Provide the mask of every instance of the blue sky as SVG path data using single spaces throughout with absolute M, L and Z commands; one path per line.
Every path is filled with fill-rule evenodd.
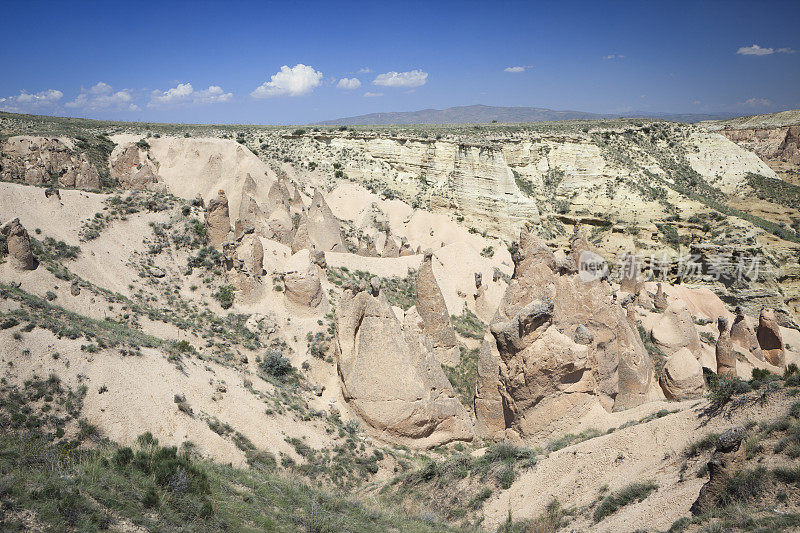
M 476 104 L 529 106 L 613 113 L 629 111 L 764 113 L 800 107 L 800 2 L 469 2 L 202 2 L 1 2 L 0 11 L 5 21 L 0 38 L 0 110 L 136 121 L 297 124 L 373 112 L 404 111 Z

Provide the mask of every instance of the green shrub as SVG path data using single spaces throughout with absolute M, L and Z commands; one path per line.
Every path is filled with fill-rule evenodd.
M 230 285 L 221 286 L 215 293 L 211 294 L 220 304 L 223 309 L 228 309 L 233 306 L 234 298 L 234 287 Z
M 284 357 L 279 350 L 270 350 L 264 358 L 260 365 L 261 370 L 267 375 L 282 381 L 285 381 L 289 376 L 293 374 L 295 370 L 288 358 Z
M 626 486 L 614 493 L 605 497 L 594 511 L 593 518 L 596 523 L 614 513 L 621 508 L 627 505 L 640 502 L 647 498 L 649 494 L 659 487 L 653 480 L 641 483 L 633 483 Z

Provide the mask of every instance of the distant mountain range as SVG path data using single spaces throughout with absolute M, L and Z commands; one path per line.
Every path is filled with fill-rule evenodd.
M 501 107 L 481 105 L 453 107 L 441 110 L 431 109 L 409 112 L 396 112 L 374 113 L 319 122 L 322 125 L 379 125 L 402 124 L 437 124 L 490 123 L 494 121 L 501 123 L 515 123 L 572 120 L 592 120 L 624 117 L 629 118 L 649 118 L 691 123 L 709 120 L 723 120 L 742 115 L 731 113 L 707 114 L 677 114 L 637 112 L 614 114 L 602 114 L 572 110 L 560 111 L 545 108 L 527 107 Z

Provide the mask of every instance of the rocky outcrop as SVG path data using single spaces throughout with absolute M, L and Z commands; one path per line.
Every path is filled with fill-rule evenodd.
M 381 255 L 383 257 L 391 258 L 395 258 L 400 256 L 400 248 L 390 230 L 387 230 L 385 237 L 385 243 Z
M 777 161 L 800 165 L 800 125 L 771 128 L 750 128 L 723 130 L 719 132 L 735 143 L 754 152 L 762 159 L 767 162 Z
M 208 244 L 215 248 L 220 249 L 228 234 L 231 230 L 228 201 L 224 190 L 219 190 L 218 197 L 212 199 L 208 202 L 206 212 L 205 223 L 207 234 Z
M 89 160 L 86 153 L 76 150 L 72 139 L 23 136 L 15 136 L 0 144 L 0 180 L 22 180 L 29 185 L 43 185 L 58 184 L 61 188 L 100 189 L 102 184 L 98 170 Z
M 695 356 L 688 348 L 684 347 L 669 356 L 664 366 L 660 380 L 660 385 L 667 398 L 675 400 L 681 400 L 700 397 L 704 394 L 706 387 L 701 364 Z
M 620 289 L 625 292 L 629 293 L 633 295 L 638 295 L 642 287 L 642 281 L 639 275 L 639 267 L 636 258 L 633 254 L 626 253 L 622 261 L 622 267 L 620 285 Z
M 696 359 L 700 358 L 702 347 L 700 338 L 688 308 L 684 302 L 676 300 L 669 304 L 662 316 L 652 328 L 652 340 L 669 356 L 684 348 L 688 349 Z
M 8 251 L 9 261 L 12 267 L 18 270 L 33 270 L 37 268 L 38 262 L 32 252 L 29 234 L 17 217 L 0 228 L 0 232 L 5 238 Z
M 434 357 L 427 348 L 424 339 L 411 325 L 403 327 L 379 287 L 371 287 L 370 292 L 346 290 L 336 308 L 336 355 L 343 396 L 355 413 L 383 439 L 416 447 L 430 447 L 456 440 L 468 440 L 472 438 L 472 424 L 466 411 L 456 398 L 452 386 Z
M 308 238 L 309 242 L 314 248 L 325 252 L 329 251 L 342 252 L 346 251 L 343 240 L 338 220 L 334 216 L 319 190 L 316 190 L 310 206 L 307 211 L 307 216 Z
M 775 317 L 774 309 L 765 308 L 760 312 L 758 329 L 756 333 L 759 345 L 766 361 L 775 366 L 782 368 L 785 366 L 785 359 L 784 346 L 779 325 Z
M 746 352 L 744 353 L 750 353 L 760 360 L 764 361 L 764 357 L 760 347 L 755 333 L 752 328 L 748 323 L 742 307 L 737 306 L 735 318 L 731 327 L 730 336 L 733 344 L 738 346 Z
M 255 277 L 260 278 L 264 272 L 263 263 L 264 253 L 263 246 L 259 237 L 255 235 L 251 235 L 246 239 L 247 251 L 243 260 L 244 262 L 244 268 Z
M 730 484 L 745 465 L 746 461 L 745 447 L 741 445 L 747 433 L 743 428 L 737 427 L 726 431 L 719 437 L 714 451 L 708 464 L 709 480 L 702 486 L 698 497 L 689 510 L 695 515 L 715 511 L 727 504 L 731 488 Z
M 146 189 L 158 182 L 156 165 L 147 157 L 147 150 L 140 148 L 136 143 L 131 143 L 112 159 L 110 163 L 110 174 L 112 179 L 118 181 L 121 187 L 129 189 Z
M 499 368 L 492 384 L 490 350 L 482 350 L 480 364 L 486 367 L 477 391 L 500 391 L 506 408 L 504 417 L 508 426 L 523 436 L 546 434 L 555 426 L 581 414 L 598 404 L 608 410 L 629 408 L 661 395 L 653 377 L 653 365 L 639 337 L 620 306 L 612 302 L 611 285 L 600 279 L 585 281 L 575 272 L 559 273 L 554 255 L 533 234 L 527 225 L 522 231 L 519 249 L 515 257 L 515 273 L 489 328 L 499 352 Z M 498 412 L 496 399 L 478 394 L 475 406 L 492 406 L 492 412 Z M 484 428 L 496 427 L 497 420 L 479 420 L 478 425 Z M 487 416 L 476 410 L 476 416 Z
M 717 369 L 717 375 L 727 375 L 736 376 L 736 358 L 733 352 L 733 345 L 730 334 L 728 330 L 728 320 L 724 317 L 718 317 L 718 327 L 719 335 L 717 341 L 715 350 Z
M 430 251 L 426 251 L 423 262 L 418 271 L 416 281 L 417 311 L 422 319 L 424 326 L 424 333 L 434 348 L 448 350 L 456 347 L 457 342 L 445 301 L 434 274 L 432 264 L 433 255 Z

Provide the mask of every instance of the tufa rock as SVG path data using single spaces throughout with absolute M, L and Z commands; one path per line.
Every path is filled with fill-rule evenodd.
M 689 510 L 695 515 L 717 510 L 728 504 L 730 485 L 738 473 L 744 468 L 746 461 L 745 447 L 741 445 L 746 435 L 744 428 L 736 427 L 726 431 L 719 437 L 716 447 L 708 464 L 709 480 L 702 486 L 698 497 Z
M 288 301 L 305 308 L 314 309 L 318 308 L 324 301 L 324 294 L 322 290 L 319 274 L 316 266 L 312 264 L 303 272 L 294 272 L 287 274 L 284 278 L 285 293 Z
M 450 320 L 450 316 L 445 301 L 434 274 L 432 264 L 432 255 L 431 251 L 426 251 L 423 262 L 417 274 L 416 284 L 417 310 L 424 323 L 424 334 L 431 342 L 434 348 L 440 348 L 449 349 L 455 347 L 457 343 L 455 333 Z
M 662 284 L 659 282 L 657 285 L 657 290 L 656 294 L 653 299 L 653 304 L 656 310 L 662 311 L 666 310 L 669 304 L 666 295 L 663 290 Z
M 767 308 L 762 308 L 759 318 L 759 323 L 756 335 L 759 344 L 766 361 L 775 366 L 782 368 L 785 366 L 785 356 L 783 343 L 779 325 L 775 317 L 774 310 Z
M 569 422 L 596 407 L 612 410 L 626 409 L 661 396 L 653 377 L 653 366 L 639 336 L 629 323 L 620 306 L 612 302 L 611 286 L 604 280 L 583 281 L 573 268 L 563 273 L 556 263 L 554 254 L 532 235 L 529 228 L 523 228 L 518 252 L 514 254 L 515 266 L 514 275 L 489 327 L 495 342 L 500 361 L 497 375 L 481 374 L 475 406 L 494 406 L 492 412 L 498 412 L 496 399 L 482 397 L 480 391 L 499 391 L 503 399 L 505 424 L 521 436 L 549 436 L 554 430 L 565 429 Z M 478 419 L 478 428 L 496 427 L 499 421 Z M 483 361 L 478 363 L 491 372 L 491 361 Z M 476 417 L 486 416 L 487 408 L 476 412 Z M 485 349 L 481 356 L 487 358 Z
M 736 377 L 736 358 L 733 352 L 733 345 L 728 328 L 728 320 L 721 316 L 717 318 L 719 334 L 716 346 L 716 352 L 717 374 L 720 375 L 726 374 Z
M 660 381 L 661 387 L 668 399 L 681 400 L 700 397 L 704 394 L 706 387 L 702 367 L 692 352 L 688 348 L 683 347 L 668 357 L 663 369 Z
M 209 245 L 220 250 L 221 248 L 231 230 L 228 201 L 226 196 L 224 190 L 219 190 L 218 197 L 210 200 L 206 211 L 205 222 L 207 232 L 207 236 Z
M 421 336 L 412 327 L 403 328 L 383 293 L 375 296 L 370 292 L 353 292 L 348 290 L 344 293 L 336 310 L 336 326 L 335 349 L 343 396 L 355 413 L 385 440 L 417 447 L 431 447 L 456 440 L 470 440 L 472 436 L 472 423 L 465 409 L 456 398 L 452 386 Z
M 731 339 L 734 345 L 737 345 L 747 352 L 751 353 L 760 360 L 764 361 L 764 357 L 760 347 L 755 333 L 748 323 L 744 314 L 742 306 L 736 306 L 736 316 L 731 327 L 730 334 Z
M 15 218 L 0 228 L 0 233 L 5 236 L 9 257 L 9 261 L 12 267 L 18 270 L 35 270 L 39 263 L 33 255 L 31 245 L 29 234 L 19 221 L 19 218 Z
M 702 351 L 701 341 L 690 312 L 684 302 L 676 300 L 667 307 L 663 314 L 653 327 L 651 336 L 653 340 L 668 356 L 683 348 L 688 348 L 695 358 L 699 359 Z

